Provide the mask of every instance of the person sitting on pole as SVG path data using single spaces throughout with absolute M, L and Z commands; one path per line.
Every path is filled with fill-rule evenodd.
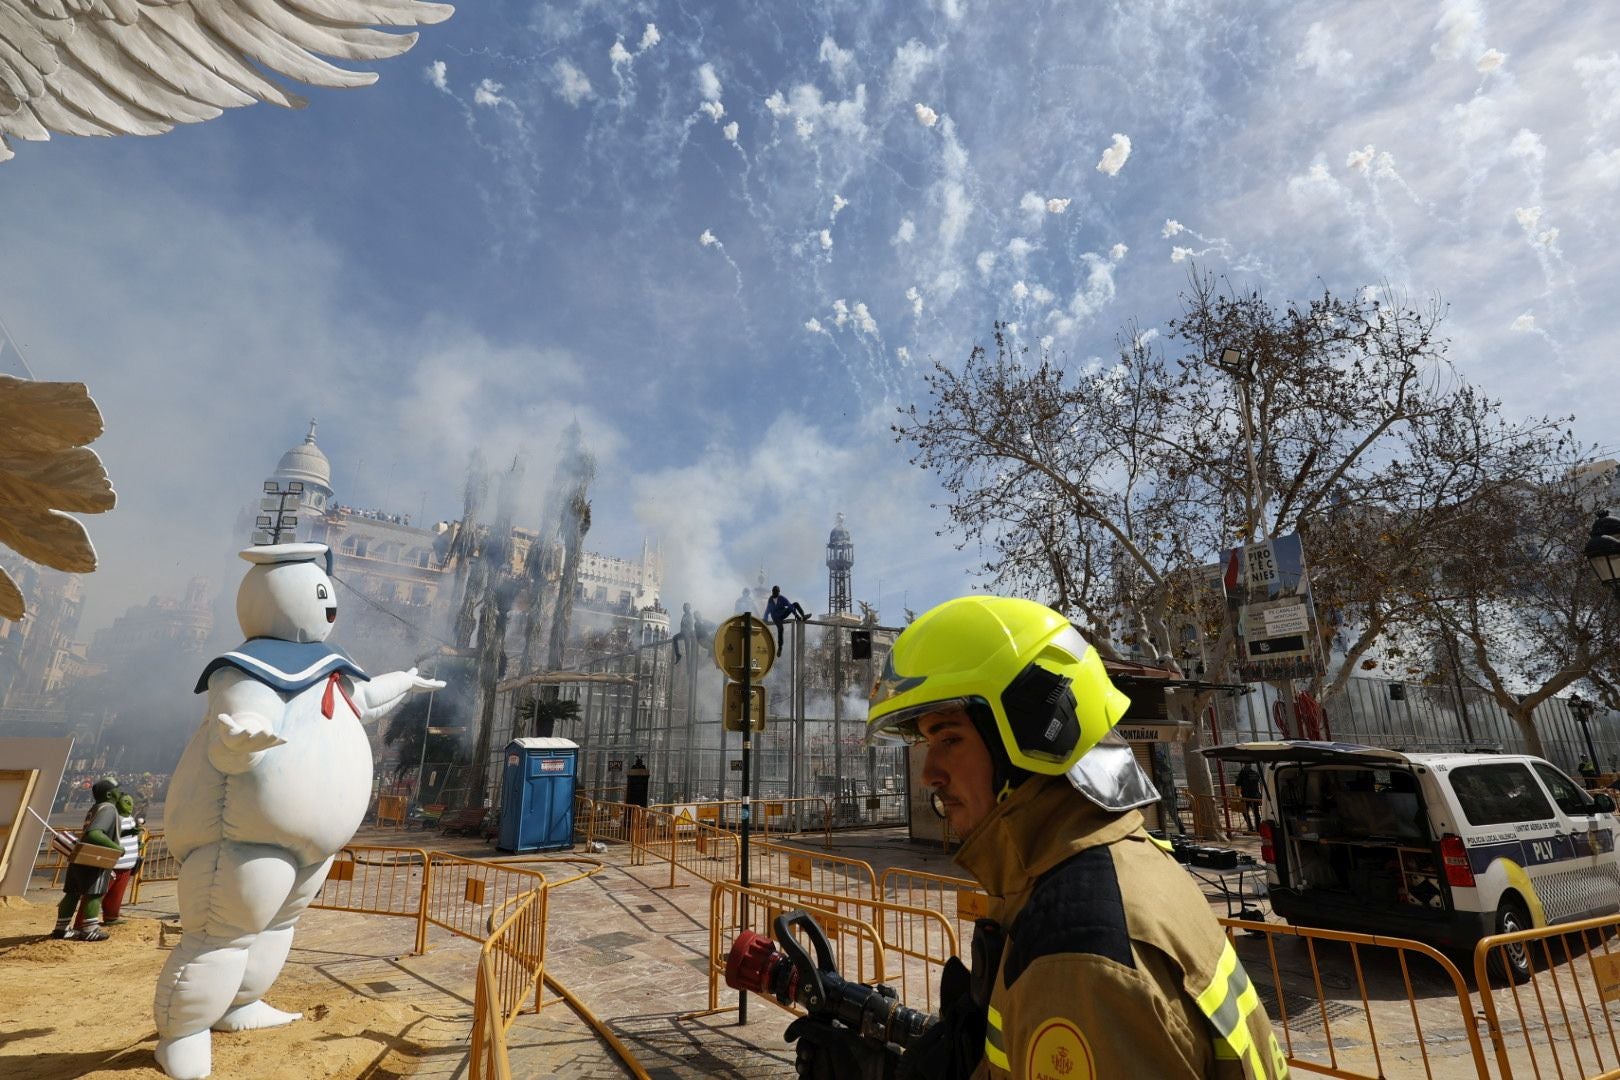
M 776 625 L 779 651 L 783 646 L 783 635 L 782 626 L 790 615 L 795 616 L 802 622 L 807 620 L 809 616 L 799 603 L 791 601 L 781 593 L 780 586 L 773 585 L 765 608 L 764 619 Z

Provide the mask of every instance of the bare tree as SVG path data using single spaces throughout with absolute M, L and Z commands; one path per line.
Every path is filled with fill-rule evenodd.
M 1592 490 L 1582 478 L 1583 453 L 1569 440 L 1540 480 L 1475 501 L 1465 522 L 1442 537 L 1449 550 L 1425 587 L 1414 592 L 1421 609 L 1421 639 L 1455 640 L 1460 646 L 1452 659 L 1412 650 L 1415 673 L 1431 678 L 1451 677 L 1483 689 L 1514 721 L 1532 754 L 1543 755 L 1543 744 L 1532 714 L 1541 703 L 1585 679 L 1607 704 L 1620 701 L 1620 604 L 1598 583 L 1580 549 L 1588 536 Z
M 1419 307 L 1371 291 L 1280 306 L 1195 272 L 1167 339 L 1180 355 L 1170 361 L 1149 333 L 1127 326 L 1112 363 L 1074 364 L 1018 346 L 1002 325 L 994 331 L 994 353 L 976 346 L 959 370 L 939 365 L 928 379 L 931 403 L 902 410 L 895 436 L 916 448 L 912 461 L 941 478 L 954 528 L 986 554 L 983 568 L 998 588 L 1041 598 L 1072 617 L 1105 657 L 1120 658 L 1122 644 L 1177 669 L 1196 654 L 1210 671 L 1221 671 L 1232 655 L 1232 632 L 1212 607 L 1204 568 L 1234 544 L 1299 532 L 1307 541 L 1313 590 L 1357 636 L 1338 673 L 1316 689 L 1336 692 L 1370 642 L 1416 616 L 1403 591 L 1433 556 L 1420 542 L 1484 492 L 1513 485 L 1543 463 L 1557 424 L 1544 420 L 1512 425 L 1451 370 L 1438 329 L 1443 312 L 1436 302 Z M 1189 786 L 1195 795 L 1210 791 L 1200 755 L 1189 754 Z M 1238 349 L 1245 362 L 1236 379 L 1212 363 L 1227 348 Z M 1208 706 L 1207 694 L 1193 704 L 1193 716 Z

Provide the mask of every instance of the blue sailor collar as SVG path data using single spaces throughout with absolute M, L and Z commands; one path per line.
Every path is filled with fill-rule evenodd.
M 250 639 L 237 648 L 210 661 L 199 678 L 193 693 L 205 693 L 210 676 L 220 668 L 233 667 L 281 692 L 296 692 L 321 681 L 334 671 L 346 673 L 358 681 L 369 681 L 369 677 L 342 649 L 324 642 L 302 643 L 263 637 Z

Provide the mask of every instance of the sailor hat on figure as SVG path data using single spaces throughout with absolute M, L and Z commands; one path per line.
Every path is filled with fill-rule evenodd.
M 365 725 L 385 717 L 411 692 L 441 688 L 445 683 L 420 677 L 414 668 L 370 677 L 343 650 L 325 642 L 338 615 L 329 548 L 321 544 L 287 543 L 247 548 L 240 555 L 252 565 L 238 590 L 237 615 L 246 641 L 208 663 L 194 690 L 208 696 L 203 720 L 174 770 L 163 820 L 170 850 L 181 861 L 179 904 L 184 935 L 161 973 L 154 999 L 159 1064 L 169 1076 L 191 1080 L 208 1075 L 211 1065 L 210 1030 L 240 1031 L 289 1024 L 299 1015 L 280 1011 L 263 1000 L 286 960 L 297 919 L 320 888 L 333 855 L 351 840 L 370 802 L 374 768 Z

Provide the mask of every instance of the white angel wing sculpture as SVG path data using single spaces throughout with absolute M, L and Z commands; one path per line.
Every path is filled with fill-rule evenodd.
M 384 33 L 378 26 L 406 27 L 440 22 L 454 12 L 452 6 L 415 0 L 0 0 L 0 162 L 11 158 L 10 140 L 47 140 L 53 132 L 78 135 L 160 134 L 179 124 L 213 119 L 225 109 L 264 101 L 295 109 L 306 103 L 267 77 L 260 68 L 310 85 L 341 88 L 371 85 L 375 72 L 340 69 L 320 56 L 346 61 L 372 61 L 399 55 L 415 45 L 417 33 Z
M 89 573 L 96 568 L 96 555 L 83 525 L 63 511 L 98 513 L 114 508 L 115 494 L 99 457 L 86 446 L 103 432 L 102 416 L 83 383 L 36 382 L 0 374 L 0 541 L 31 561 L 69 573 Z M 17 584 L 0 569 L 0 619 L 21 620 L 25 603 Z

